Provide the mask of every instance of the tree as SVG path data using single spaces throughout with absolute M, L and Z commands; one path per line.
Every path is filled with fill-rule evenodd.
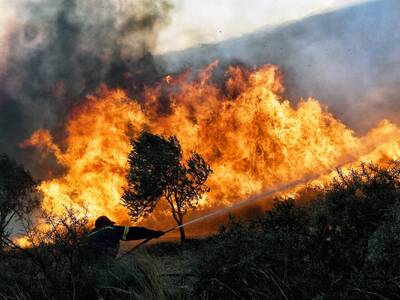
M 172 216 L 178 225 L 182 225 L 184 216 L 188 210 L 196 207 L 201 196 L 210 189 L 204 184 L 212 171 L 210 167 L 198 153 L 193 153 L 185 163 L 182 162 L 182 153 L 180 144 L 176 137 L 173 136 L 168 138 L 146 132 L 143 132 L 137 141 L 132 142 L 133 149 L 129 156 L 129 161 L 130 169 L 127 177 L 128 181 L 128 185 L 122 197 L 122 202 L 129 209 L 131 217 L 136 220 L 147 215 L 153 211 L 157 204 L 161 199 L 165 199 L 168 203 L 171 209 Z M 185 232 L 183 227 L 180 227 L 181 242 L 185 240 Z
M 38 197 L 34 196 L 36 184 L 29 172 L 25 170 L 22 166 L 17 164 L 14 160 L 10 159 L 6 154 L 0 154 L 0 250 L 4 239 L 8 237 L 10 233 L 8 232 L 7 228 L 15 218 L 21 218 L 32 211 L 39 203 Z

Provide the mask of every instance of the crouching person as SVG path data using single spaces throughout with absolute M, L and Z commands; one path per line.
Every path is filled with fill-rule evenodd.
M 141 227 L 118 226 L 106 216 L 100 216 L 95 222 L 95 227 L 87 236 L 87 245 L 91 255 L 93 255 L 92 259 L 104 259 L 112 257 L 116 257 L 119 251 L 120 243 L 121 240 L 125 241 L 152 238 L 157 238 L 165 234 L 161 231 L 156 231 Z

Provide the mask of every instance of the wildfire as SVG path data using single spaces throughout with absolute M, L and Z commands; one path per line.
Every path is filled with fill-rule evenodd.
M 358 137 L 314 98 L 301 100 L 296 107 L 282 97 L 283 88 L 283 76 L 276 66 L 266 65 L 254 70 L 231 66 L 227 71 L 225 83 L 222 87 L 211 80 L 211 74 L 216 62 L 200 71 L 196 79 L 192 80 L 192 74 L 187 72 L 177 77 L 168 76 L 157 85 L 145 88 L 145 101 L 140 104 L 120 90 L 112 90 L 102 87 L 96 95 L 88 97 L 83 103 L 72 111 L 66 125 L 66 138 L 58 144 L 54 142 L 50 133 L 44 130 L 37 131 L 23 145 L 39 147 L 44 155 L 52 153 L 66 170 L 63 176 L 42 182 L 40 188 L 44 195 L 43 208 L 62 215 L 66 207 L 88 212 L 90 219 L 105 213 L 121 223 L 129 222 L 127 210 L 119 204 L 123 189 L 126 185 L 127 157 L 130 150 L 130 139 L 135 137 L 144 129 L 163 135 L 176 135 L 181 143 L 185 156 L 194 150 L 200 153 L 215 171 L 208 181 L 211 191 L 202 200 L 198 209 L 202 211 L 229 205 L 240 199 L 277 185 L 314 174 L 325 173 L 346 162 L 369 161 L 380 163 L 400 157 L 399 128 L 388 121 L 384 121 L 363 137 Z M 163 216 L 166 212 L 159 206 L 152 219 Z

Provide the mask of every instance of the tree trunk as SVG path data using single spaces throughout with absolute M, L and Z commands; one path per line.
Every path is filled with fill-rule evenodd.
M 183 243 L 186 239 L 184 228 L 185 227 L 180 227 L 179 229 L 180 233 L 181 243 Z
M 183 243 L 186 239 L 184 227 L 179 227 L 180 235 L 181 239 L 181 243 Z M 178 221 L 177 219 L 178 226 L 181 226 L 183 223 L 183 216 L 179 211 L 178 213 Z

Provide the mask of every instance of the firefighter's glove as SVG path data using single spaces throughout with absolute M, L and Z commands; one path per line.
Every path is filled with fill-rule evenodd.
M 153 236 L 154 238 L 158 238 L 164 235 L 164 232 L 162 231 L 154 231 Z

